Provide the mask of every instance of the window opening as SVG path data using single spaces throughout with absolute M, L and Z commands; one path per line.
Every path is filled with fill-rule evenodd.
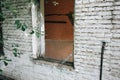
M 71 57 L 72 52 L 73 54 L 73 22 L 74 24 L 73 20 L 74 4 L 74 0 L 48 0 L 44 2 L 45 10 L 44 8 L 45 20 L 45 56 L 43 57 L 48 58 L 59 60 L 63 60 L 71 62 L 73 62 L 73 56 Z M 70 59 L 67 59 L 68 58 Z

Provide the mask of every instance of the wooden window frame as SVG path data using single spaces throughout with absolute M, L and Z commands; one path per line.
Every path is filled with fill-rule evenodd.
M 62 61 L 49 58 L 45 58 L 45 28 L 44 13 L 44 0 L 40 0 L 40 10 L 38 13 L 37 6 L 33 5 L 35 4 L 33 3 L 31 8 L 32 18 L 32 24 L 33 28 L 38 27 L 36 26 L 40 27 L 40 31 L 41 35 L 40 38 L 37 38 L 34 34 L 32 37 L 32 49 L 33 53 L 32 51 L 32 57 L 33 59 L 42 60 L 50 62 L 61 63 L 59 64 L 64 64 L 68 65 L 73 66 L 74 62 L 74 49 L 73 48 L 73 53 L 69 56 L 72 56 L 73 58 L 73 62 L 66 62 L 68 61 L 64 62 L 66 60 L 62 60 Z M 37 21 L 38 21 L 39 19 L 40 23 L 39 25 Z M 38 20 L 38 14 L 40 16 Z M 73 33 L 74 35 L 74 30 Z

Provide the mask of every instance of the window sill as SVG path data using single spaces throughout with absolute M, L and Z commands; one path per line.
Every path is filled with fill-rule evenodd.
M 68 69 L 70 71 L 74 70 L 73 63 L 74 62 L 67 62 L 63 64 L 61 62 L 63 61 L 57 60 L 46 58 L 41 57 L 41 58 L 36 59 L 32 59 L 33 63 L 41 65 L 48 65 L 52 67 L 54 66 L 58 68 L 59 69 Z

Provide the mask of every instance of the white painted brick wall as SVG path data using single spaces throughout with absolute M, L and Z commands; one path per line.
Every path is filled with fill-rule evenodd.
M 11 51 L 5 49 L 5 53 L 11 58 L 12 58 L 12 62 L 6 67 L 3 67 L 4 71 L 4 74 L 11 77 L 16 79 L 17 80 L 99 80 L 100 58 L 101 49 L 102 43 L 100 42 L 104 41 L 107 43 L 105 49 L 104 59 L 103 70 L 103 79 L 101 80 L 120 80 L 120 20 L 119 22 L 120 16 L 120 1 L 118 0 L 75 0 L 75 26 L 74 38 L 75 36 L 74 43 L 74 63 L 75 69 L 70 70 L 69 68 L 61 67 L 62 68 L 57 67 L 57 64 L 49 63 L 51 64 L 46 64 L 43 62 L 38 63 L 34 63 L 31 59 L 30 56 L 32 52 L 32 40 L 31 36 L 26 36 L 25 33 L 15 29 L 14 24 L 14 20 L 17 18 L 9 18 L 4 21 L 3 28 L 3 34 L 4 38 L 8 38 L 8 40 L 5 40 L 5 45 L 9 46 L 10 48 L 13 43 L 18 43 L 20 46 L 19 50 L 20 49 L 23 53 L 20 58 L 14 57 L 13 56 Z M 17 20 L 19 18 L 22 22 L 26 22 L 31 27 L 32 23 L 31 22 L 30 4 L 29 4 L 28 0 L 13 0 L 11 2 L 13 6 L 18 8 Z M 9 14 L 8 10 L 3 9 L 3 13 Z
M 76 16 L 75 21 L 76 19 L 75 29 L 76 33 L 75 31 L 75 66 L 78 72 L 82 77 L 80 77 L 80 79 L 85 80 L 99 80 L 99 68 L 100 62 L 99 64 L 100 56 L 101 42 L 104 41 L 108 42 L 107 43 L 104 58 L 103 79 L 104 80 L 119 80 L 120 78 L 118 75 L 120 75 L 120 71 L 119 67 L 120 65 L 119 60 L 120 62 L 120 56 L 116 56 L 116 54 L 120 53 L 119 40 L 120 42 L 120 33 L 119 31 L 120 27 L 118 26 L 120 22 L 119 21 L 119 14 L 120 16 L 119 9 L 120 9 L 119 6 L 120 1 L 116 2 L 113 0 L 90 0 L 91 3 L 86 4 L 84 3 L 76 4 L 76 8 L 78 8 L 82 10 L 75 10 L 76 12 Z M 89 71 L 94 71 L 96 72 L 91 72 Z M 86 74 L 88 73 L 93 73 L 91 74 Z M 114 37 L 114 42 L 113 40 Z M 114 69 L 113 67 L 114 64 Z M 76 0 L 78 1 L 80 0 Z M 92 59 L 94 60 L 91 60 Z

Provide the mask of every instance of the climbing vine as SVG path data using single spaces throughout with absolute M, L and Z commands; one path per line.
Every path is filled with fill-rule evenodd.
M 6 17 L 5 13 L 2 12 L 2 8 L 4 8 L 9 11 L 10 11 L 11 14 L 12 12 L 12 17 L 16 18 L 17 13 L 17 9 L 13 8 L 10 4 L 7 3 L 7 0 L 1 0 L 0 3 L 0 26 L 2 30 L 2 26 L 1 26 L 3 21 L 6 21 L 4 20 L 8 18 Z M 27 27 L 26 23 L 23 23 L 19 20 L 15 20 L 14 26 L 15 24 L 16 29 L 20 30 L 24 32 L 28 29 L 28 25 Z M 3 62 L 5 66 L 7 66 L 9 61 L 10 61 L 12 60 L 7 57 L 6 56 L 4 53 L 5 52 L 0 52 L 0 66 Z M 15 57 L 19 56 L 21 53 L 18 48 L 20 46 L 18 44 L 14 44 L 13 42 L 12 47 L 12 52 Z M 38 37 L 40 37 L 40 34 L 38 30 L 34 29 L 30 29 L 30 31 L 28 33 L 32 35 L 33 34 L 34 34 Z M 29 0 L 30 2 L 31 4 L 31 2 L 34 3 L 34 4 L 39 6 L 39 0 Z M 4 43 L 4 38 L 3 40 L 2 35 L 0 35 L 0 44 L 3 45 L 4 45 L 3 41 Z M 0 69 L 0 73 L 1 75 L 3 70 L 1 69 Z M 4 46 L 3 46 L 4 48 L 6 47 Z M 10 48 L 5 48 L 8 49 Z

